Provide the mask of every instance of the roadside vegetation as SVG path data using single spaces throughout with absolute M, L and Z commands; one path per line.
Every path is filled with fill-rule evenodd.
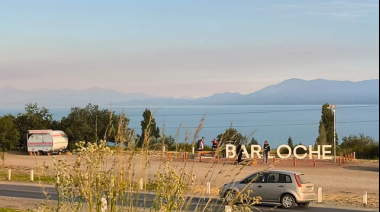
M 57 190 L 58 196 L 58 201 L 44 203 L 32 211 L 112 211 L 135 211 L 144 207 L 148 211 L 162 212 L 171 211 L 191 211 L 189 202 L 193 197 L 188 194 L 194 193 L 194 185 L 198 182 L 202 182 L 214 174 L 215 166 L 212 166 L 202 179 L 197 179 L 193 173 L 194 165 L 186 162 L 180 166 L 162 156 L 160 166 L 153 179 L 147 180 L 147 175 L 150 169 L 150 161 L 158 155 L 164 155 L 164 145 L 166 150 L 181 152 L 190 152 L 195 145 L 203 127 L 204 116 L 200 121 L 197 129 L 190 130 L 186 129 L 184 141 L 178 140 L 180 130 L 183 126 L 179 126 L 176 135 L 165 135 L 165 125 L 160 129 L 156 124 L 153 113 L 148 109 L 144 111 L 141 123 L 142 130 L 141 134 L 137 134 L 134 129 L 129 128 L 129 120 L 124 113 L 116 114 L 111 110 L 99 110 L 98 106 L 90 104 L 84 108 L 72 108 L 71 113 L 60 121 L 53 120 L 49 110 L 45 108 L 40 108 L 35 104 L 26 105 L 26 113 L 15 116 L 9 115 L 0 117 L 0 123 L 7 123 L 11 120 L 12 125 L 0 124 L 0 140 L 2 148 L 2 152 L 9 151 L 12 147 L 25 148 L 26 135 L 27 129 L 52 129 L 65 131 L 69 137 L 70 147 L 77 161 L 71 163 L 61 158 L 53 157 L 54 163 L 53 167 L 43 164 L 39 164 L 36 174 L 36 181 L 42 182 L 51 182 Z M 248 137 L 244 136 L 231 126 L 217 137 L 220 145 L 217 150 L 217 155 L 222 153 L 227 143 L 247 145 L 259 143 L 252 136 L 254 132 Z M 254 198 L 238 193 L 234 201 L 230 203 L 232 210 L 248 212 L 260 201 L 260 197 Z M 356 148 L 362 148 L 363 153 L 370 151 L 357 144 L 364 139 L 371 140 L 363 135 L 358 137 L 351 136 L 343 139 L 340 151 L 349 151 Z M 144 195 L 148 191 L 156 195 L 152 207 L 147 208 L 146 204 L 142 205 L 133 198 L 132 194 Z M 227 165 L 218 175 L 221 179 L 225 175 L 232 175 L 228 170 L 232 168 Z M 322 130 L 316 143 L 321 144 L 325 141 L 329 141 Z M 16 175 L 12 179 L 23 181 L 29 179 L 29 175 Z M 198 211 L 205 211 L 212 203 L 198 206 Z M 20 137 L 10 137 L 8 132 L 18 132 Z M 290 136 L 287 144 L 294 146 Z M 206 197 L 217 198 L 217 194 L 211 194 Z M 140 179 L 144 179 L 142 188 L 140 188 Z M 370 141 L 364 145 L 377 145 Z M 236 201 L 243 202 L 243 204 L 233 205 Z M 110 142 L 116 144 L 112 147 L 108 146 Z M 321 126 L 325 125 L 322 117 Z M 216 189 L 222 185 L 214 185 Z M 219 208 L 224 212 L 224 206 Z M 242 171 L 246 166 L 241 166 Z M 204 192 L 200 194 L 205 196 Z
M 142 123 L 143 128 L 142 137 L 132 135 L 128 126 L 128 120 L 122 112 L 117 118 L 117 127 L 113 129 L 113 113 L 110 113 L 110 118 L 103 139 L 96 142 L 77 142 L 73 155 L 76 159 L 72 164 L 64 159 L 53 157 L 54 166 L 50 167 L 45 164 L 38 165 L 38 174 L 45 176 L 51 176 L 58 193 L 58 201 L 52 204 L 48 202 L 41 205 L 33 211 L 123 211 L 135 211 L 140 210 L 164 212 L 173 211 L 193 211 L 189 202 L 193 197 L 188 194 L 194 193 L 194 186 L 196 182 L 204 179 L 197 179 L 193 173 L 194 165 L 186 162 L 182 166 L 176 165 L 165 157 L 161 161 L 160 166 L 153 179 L 142 181 L 144 186 L 140 187 L 139 179 L 147 179 L 147 175 L 150 168 L 150 162 L 156 155 L 151 154 L 152 148 L 161 147 L 167 144 L 167 139 L 164 126 L 158 138 L 158 128 L 154 123 L 153 114 L 146 111 Z M 186 139 L 182 141 L 175 140 L 179 137 L 174 137 L 174 147 L 180 149 L 181 144 L 195 145 L 196 141 L 203 126 L 203 117 L 197 129 L 186 133 Z M 232 211 L 251 211 L 250 208 L 259 202 L 245 195 L 238 194 L 235 200 L 246 199 L 245 203 L 237 206 L 231 202 Z M 135 194 L 143 196 L 149 191 L 155 195 L 152 206 L 148 207 L 136 201 L 131 195 Z M 115 132 L 114 139 L 120 144 L 111 149 L 107 144 L 107 136 L 111 131 Z M 209 203 L 205 205 L 199 205 L 195 211 L 203 211 L 213 204 Z M 213 166 L 205 175 L 205 180 L 214 170 Z M 230 167 L 226 166 L 226 173 L 219 173 L 220 177 L 227 173 Z M 221 148 L 225 144 L 223 135 L 221 141 Z M 207 197 L 218 197 L 214 193 Z M 224 206 L 219 209 L 225 210 Z M 162 155 L 163 148 L 160 149 Z M 242 165 L 241 169 L 246 168 Z

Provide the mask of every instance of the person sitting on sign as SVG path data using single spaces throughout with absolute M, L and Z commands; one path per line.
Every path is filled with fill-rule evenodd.
M 215 152 L 217 150 L 218 146 L 218 142 L 215 138 L 211 141 L 212 143 L 212 150 Z

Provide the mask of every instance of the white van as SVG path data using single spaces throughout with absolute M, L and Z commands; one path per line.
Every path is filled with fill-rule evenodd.
M 61 152 L 67 148 L 68 144 L 68 138 L 66 134 L 62 131 L 44 130 L 29 130 L 28 135 L 27 148 L 28 146 L 28 152 L 37 153 L 37 152 L 44 153 L 57 153 Z

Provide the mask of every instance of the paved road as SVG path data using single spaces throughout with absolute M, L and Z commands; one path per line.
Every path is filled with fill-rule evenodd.
M 43 193 L 41 188 L 36 186 L 16 185 L 4 184 L 0 184 L 0 196 L 13 197 L 35 199 L 47 199 Z M 311 207 L 304 209 L 296 207 L 296 208 L 288 210 L 283 209 L 277 205 L 270 204 L 266 205 L 262 205 L 258 206 L 258 210 L 253 208 L 253 211 L 276 211 L 299 212 L 321 212 L 319 211 L 328 212 L 361 212 L 356 210 L 351 210 L 333 209 L 317 207 Z M 208 211 L 219 212 L 217 211 L 224 212 L 224 207 L 219 200 L 215 199 L 194 198 L 187 203 L 188 207 L 186 211 L 195 211 L 197 207 L 203 209 L 207 204 Z M 138 207 L 144 207 L 144 205 L 148 208 L 152 207 L 153 200 L 155 196 L 152 194 L 139 194 L 139 196 L 133 193 L 132 197 L 134 200 L 134 202 L 138 204 Z M 57 198 L 57 193 L 55 188 L 48 187 L 44 189 L 47 192 L 51 199 L 56 200 Z

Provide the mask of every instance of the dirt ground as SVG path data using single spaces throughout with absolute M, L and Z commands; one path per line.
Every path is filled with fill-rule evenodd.
M 314 183 L 316 190 L 320 187 L 323 188 L 324 202 L 336 205 L 353 206 L 360 206 L 362 202 L 362 196 L 364 191 L 368 192 L 369 198 L 369 207 L 379 208 L 379 161 L 374 161 L 354 160 L 341 165 L 329 161 L 317 160 L 314 168 L 312 160 L 298 160 L 295 167 L 292 159 L 279 160 L 278 158 L 273 166 L 272 161 L 265 165 L 260 161 L 254 166 L 250 161 L 249 166 L 237 165 L 230 160 L 221 159 L 218 164 L 215 159 L 209 158 L 203 158 L 201 164 L 198 158 L 190 159 L 185 163 L 180 159 L 173 157 L 172 166 L 178 169 L 183 168 L 194 173 L 198 177 L 195 185 L 193 191 L 198 191 L 199 194 L 205 193 L 207 181 L 211 183 L 212 193 L 216 195 L 220 186 L 233 180 L 238 180 L 254 172 L 267 169 L 272 170 L 287 170 L 301 172 L 305 174 L 308 181 Z M 6 157 L 5 167 L 0 166 L 0 173 L 5 172 L 10 168 L 16 173 L 28 173 L 38 165 L 42 165 L 43 162 L 52 167 L 53 165 L 52 156 L 40 156 L 18 155 L 7 154 Z M 148 178 L 152 179 L 154 175 L 160 168 L 162 164 L 159 156 L 152 156 L 150 160 L 150 165 L 147 171 Z M 75 162 L 75 155 L 68 156 L 64 155 L 54 157 L 66 159 L 69 162 Z M 135 171 L 139 170 L 139 155 L 133 161 Z M 108 159 L 111 162 L 113 158 Z

